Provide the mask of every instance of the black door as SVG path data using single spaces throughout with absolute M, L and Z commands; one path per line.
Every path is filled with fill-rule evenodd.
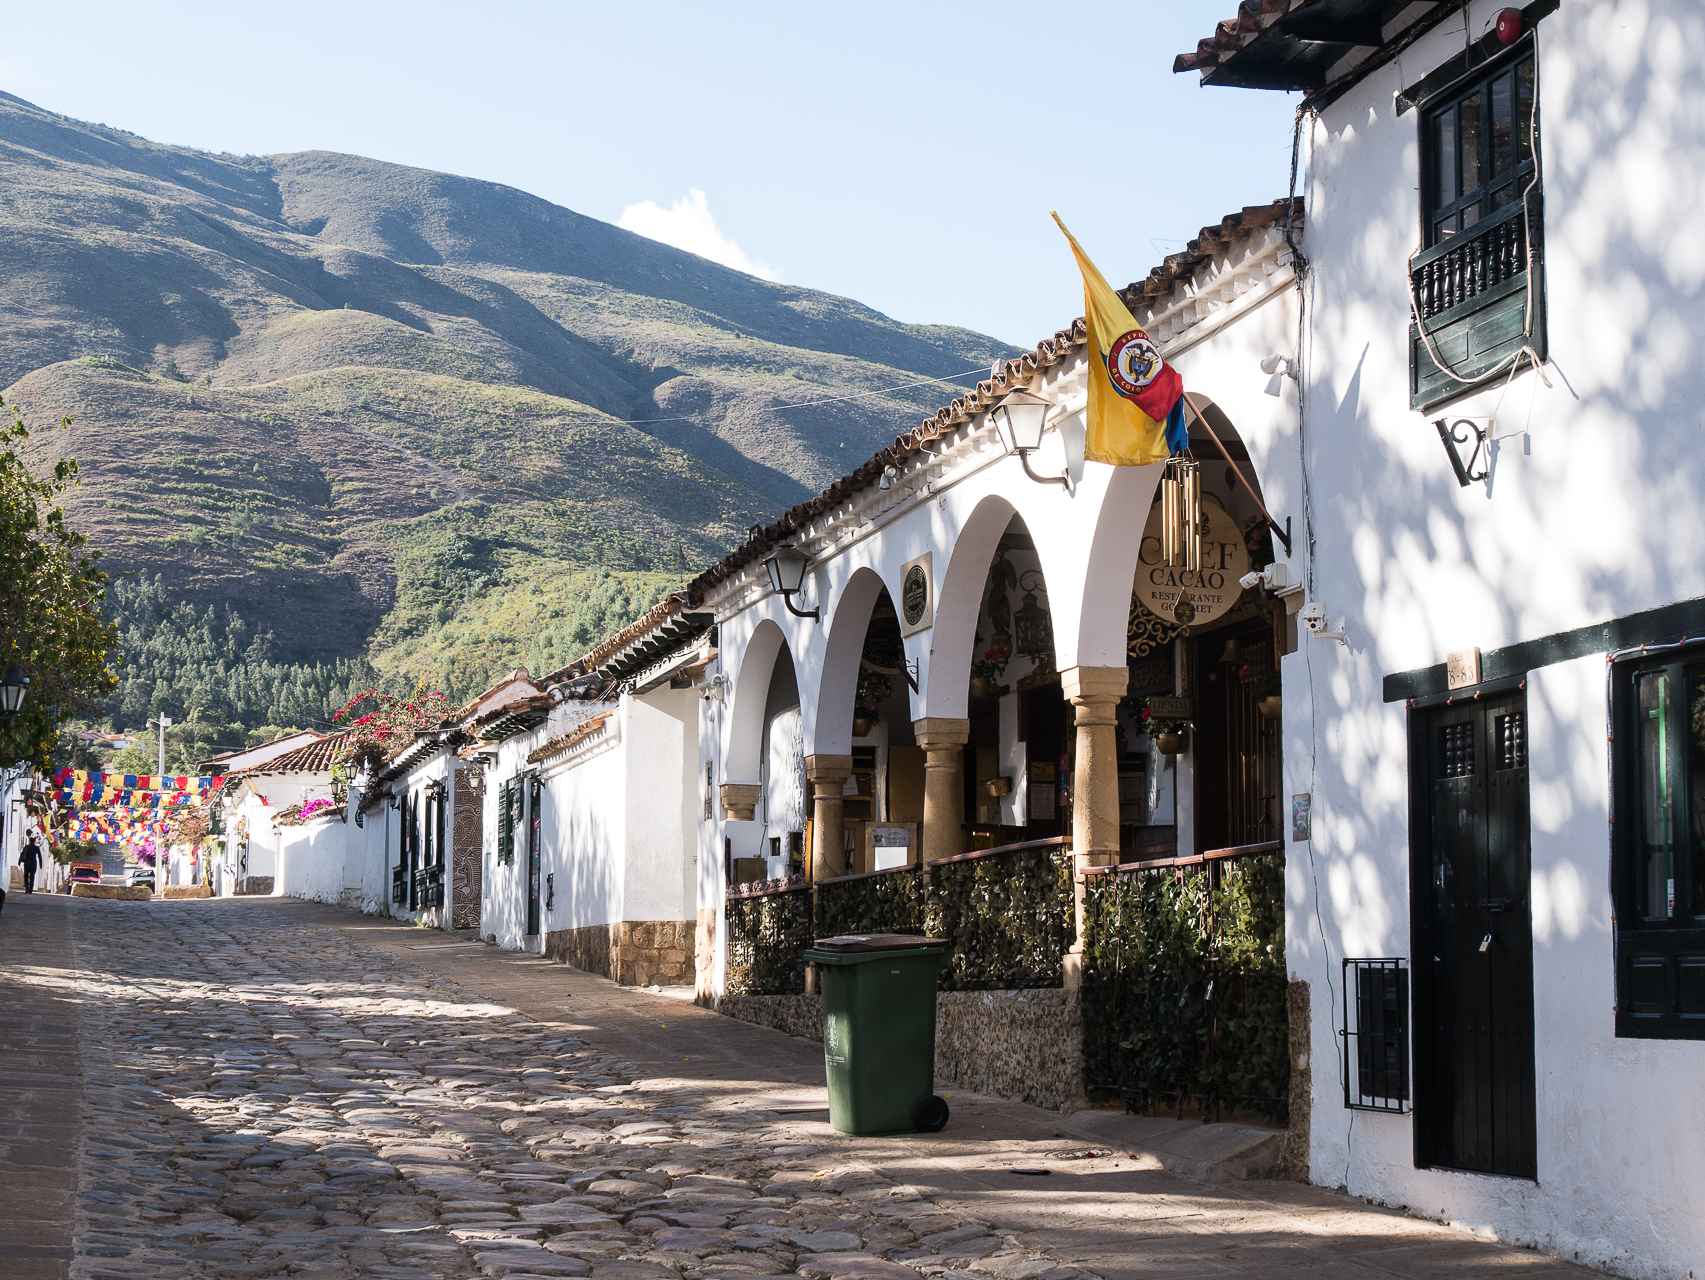
M 408 907 L 411 912 L 419 909 L 419 882 L 421 847 L 421 829 L 418 794 L 410 796 L 405 831 L 405 844 L 407 851 L 408 881 Z
M 1530 861 L 1525 693 L 1515 692 L 1415 714 L 1412 730 L 1412 877 L 1416 1165 L 1536 1178 L 1532 940 L 1529 904 Z
M 528 780 L 528 806 L 526 839 L 527 873 L 527 934 L 538 935 L 541 929 L 541 825 L 540 802 L 543 783 L 535 777 Z

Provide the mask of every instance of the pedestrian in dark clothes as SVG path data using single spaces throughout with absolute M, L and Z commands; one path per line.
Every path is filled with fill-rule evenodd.
M 25 894 L 32 894 L 35 878 L 42 863 L 42 852 L 33 835 L 22 851 L 21 860 Z

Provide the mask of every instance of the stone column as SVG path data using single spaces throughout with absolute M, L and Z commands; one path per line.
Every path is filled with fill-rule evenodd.
M 925 861 L 957 855 L 965 850 L 963 816 L 962 750 L 969 737 L 969 719 L 932 717 L 913 721 L 915 741 L 925 752 L 926 771 L 921 860 Z
M 757 784 L 724 783 L 718 788 L 727 821 L 755 821 L 755 809 L 761 794 L 761 786 Z
M 1116 708 L 1127 687 L 1128 668 L 1120 667 L 1074 667 L 1061 672 L 1063 693 L 1075 709 L 1076 740 L 1072 799 L 1073 803 L 1072 846 L 1074 858 L 1076 940 L 1065 961 L 1065 985 L 1073 990 L 1081 986 L 1086 891 L 1082 872 L 1091 867 L 1117 864 L 1120 840 L 1116 723 Z
M 813 880 L 843 875 L 847 872 L 843 833 L 843 787 L 852 770 L 852 756 L 818 754 L 805 757 L 806 774 L 812 789 L 811 871 Z

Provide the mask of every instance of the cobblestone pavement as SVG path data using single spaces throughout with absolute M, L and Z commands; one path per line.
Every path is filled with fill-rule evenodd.
M 1001 1280 L 1071 1280 L 1079 1274 L 858 1164 L 823 1161 L 772 1113 L 712 1108 L 698 1089 L 635 1084 L 633 1070 L 554 1026 L 487 1002 L 440 976 L 318 926 L 293 924 L 260 905 L 208 910 L 78 901 L 75 933 L 83 1012 L 88 1131 L 73 1276 L 343 1277 L 536 1276 L 663 1280 L 780 1275 L 915 1280 L 917 1267 L 949 1272 L 968 1266 Z
M 1293 1182 L 1204 1185 L 1118 1152 L 1050 1166 L 1046 1179 L 1021 1173 L 1085 1146 L 1073 1120 L 1001 1100 L 955 1092 L 949 1129 L 927 1137 L 850 1138 L 824 1124 L 821 1047 L 546 962 L 288 899 L 125 903 L 36 897 L 9 905 L 0 924 L 0 1091 L 0 1280 L 131 1280 L 146 1277 L 588 1277 L 592 1280 L 736 1280 L 778 1274 L 821 1280 L 1133 1280 L 1166 1277 L 1424 1278 L 1588 1276 L 1570 1264 Z

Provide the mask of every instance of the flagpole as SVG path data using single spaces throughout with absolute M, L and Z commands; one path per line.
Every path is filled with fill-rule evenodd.
M 1280 528 L 1249 481 L 1230 454 L 1188 392 L 1182 392 L 1182 397 L 1197 422 L 1201 424 L 1260 510 L 1270 530 L 1282 542 L 1287 559 L 1292 555 L 1291 539 L 1288 531 L 1289 520 L 1285 529 Z

